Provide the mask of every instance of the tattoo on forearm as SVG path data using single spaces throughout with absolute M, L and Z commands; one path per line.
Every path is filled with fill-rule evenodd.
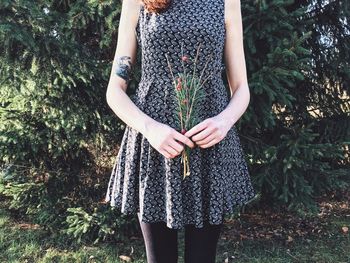
M 130 79 L 131 79 L 132 71 L 131 57 L 129 56 L 121 56 L 116 58 L 117 62 L 116 75 L 120 76 L 122 78 L 127 82 L 125 83 L 129 83 Z

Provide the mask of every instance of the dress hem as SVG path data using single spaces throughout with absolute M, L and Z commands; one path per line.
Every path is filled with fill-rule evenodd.
M 256 197 L 255 191 L 249 194 L 243 201 L 239 202 L 232 203 L 229 207 L 224 210 L 220 217 L 214 217 L 217 218 L 221 218 L 218 220 L 214 220 L 209 213 L 209 221 L 208 216 L 204 216 L 202 221 L 199 223 L 194 220 L 185 220 L 181 223 L 174 224 L 170 223 L 167 217 L 165 216 L 153 218 L 152 220 L 149 220 L 141 214 L 141 221 L 147 223 L 165 222 L 168 228 L 175 229 L 183 229 L 187 225 L 194 225 L 195 228 L 202 228 L 204 225 L 204 221 L 208 221 L 212 225 L 218 225 L 223 223 L 225 218 L 233 213 L 235 209 L 244 206 Z M 108 197 L 104 200 L 110 203 L 110 207 L 117 209 L 122 214 L 126 216 L 135 215 L 140 212 L 139 207 L 137 207 L 131 210 L 125 210 L 120 203 L 116 203 L 115 201 L 113 205 Z

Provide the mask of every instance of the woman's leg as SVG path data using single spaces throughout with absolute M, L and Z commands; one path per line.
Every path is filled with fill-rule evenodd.
M 137 213 L 138 217 L 144 240 L 146 250 L 147 258 L 147 263 L 177 263 L 178 257 L 178 234 L 177 229 L 171 229 L 167 227 L 165 222 L 146 223 L 140 220 L 140 215 L 141 214 Z
M 217 225 L 212 225 L 205 221 L 203 228 L 197 228 L 193 225 L 185 225 L 185 263 L 215 263 L 216 254 L 217 246 L 221 230 L 223 224 Z

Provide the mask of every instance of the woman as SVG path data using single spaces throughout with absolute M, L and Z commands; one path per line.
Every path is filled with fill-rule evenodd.
M 124 214 L 137 214 L 145 243 L 148 263 L 177 262 L 177 230 L 185 228 L 185 263 L 204 262 L 214 263 L 216 250 L 224 215 L 233 211 L 234 206 L 244 204 L 255 195 L 250 179 L 238 136 L 234 125 L 245 111 L 250 99 L 243 46 L 240 0 L 130 0 L 123 1 L 119 29 L 119 33 L 116 51 L 106 95 L 108 104 L 118 117 L 127 124 L 109 183 L 105 200 L 113 206 L 118 206 Z M 201 102 L 199 115 L 201 121 L 184 133 L 178 130 L 175 117 L 173 113 L 176 108 L 176 97 L 169 67 L 169 62 L 175 74 L 183 71 L 182 58 L 195 58 L 196 51 L 200 52 L 197 64 L 198 71 L 205 71 L 212 76 L 202 87 L 209 95 Z M 129 97 L 125 93 L 132 73 L 138 46 L 141 50 L 142 56 L 141 64 L 142 70 L 141 79 L 135 94 Z M 181 154 L 185 146 L 190 147 L 190 175 L 183 178 L 182 171 Z M 224 63 L 231 93 L 226 90 L 221 75 Z M 194 67 L 187 59 L 185 65 L 186 71 Z M 205 68 L 205 60 L 213 57 Z

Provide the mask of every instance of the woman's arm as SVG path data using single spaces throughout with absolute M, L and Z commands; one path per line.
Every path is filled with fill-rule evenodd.
M 138 19 L 141 4 L 139 0 L 124 0 L 122 3 L 122 8 L 118 30 L 118 35 L 117 46 L 107 89 L 106 94 L 107 103 L 117 116 L 129 126 L 144 134 L 148 132 L 148 125 L 154 120 L 139 109 L 132 101 L 126 93 L 126 91 L 136 60 L 137 46 L 137 42 L 135 34 L 135 29 Z
M 193 127 L 183 135 L 191 138 L 200 148 L 207 148 L 212 146 L 224 139 L 227 133 L 236 122 L 243 114 L 248 106 L 250 99 L 250 94 L 247 79 L 246 68 L 243 44 L 243 30 L 241 14 L 240 0 L 225 0 L 225 19 L 226 35 L 225 40 L 224 55 L 227 75 L 231 93 L 231 98 L 229 103 L 224 110 L 214 117 L 208 118 Z
M 188 138 L 168 125 L 164 124 L 153 119 L 138 108 L 129 97 L 126 92 L 135 61 L 137 48 L 137 40 L 135 34 L 135 29 L 139 15 L 141 2 L 138 0 L 124 0 L 122 4 L 122 8 L 118 31 L 118 41 L 109 81 L 106 94 L 107 103 L 117 116 L 129 126 L 143 134 L 148 140 L 151 145 L 159 152 L 168 158 L 174 158 L 182 152 L 185 144 L 192 148 L 194 147 L 194 143 Z
M 225 63 L 226 69 L 226 73 L 231 93 L 231 98 L 230 102 L 224 111 L 222 111 L 219 115 L 224 118 L 229 125 L 233 126 L 246 110 L 249 104 L 250 98 L 250 93 L 247 78 L 243 41 L 243 30 L 241 10 L 240 0 L 225 0 L 225 14 L 226 34 L 226 38 L 224 52 Z

